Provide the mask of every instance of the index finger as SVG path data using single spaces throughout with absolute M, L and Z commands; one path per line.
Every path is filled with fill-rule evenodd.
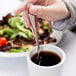
M 34 4 L 36 2 L 33 0 L 26 0 L 13 12 L 16 14 L 18 14 L 24 11 L 25 10 L 27 10 L 27 5 L 30 3 Z
M 24 2 L 13 12 L 16 14 L 18 14 L 24 11 L 25 9 L 26 11 L 27 4 L 30 2 L 27 1 L 25 2 Z

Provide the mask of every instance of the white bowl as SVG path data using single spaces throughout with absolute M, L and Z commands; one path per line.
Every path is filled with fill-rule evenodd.
M 29 50 L 27 52 L 15 53 L 2 52 L 0 52 L 0 57 L 15 58 L 18 57 L 26 57 L 27 54 Z M 57 39 L 57 42 L 53 43 L 51 43 L 49 44 L 57 45 L 61 40 L 63 36 L 63 32 L 57 31 L 58 30 L 53 30 L 53 34 L 52 32 L 51 37 L 53 37 Z

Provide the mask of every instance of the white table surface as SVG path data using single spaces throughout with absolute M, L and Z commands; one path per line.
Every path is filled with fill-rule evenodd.
M 59 47 L 63 49 L 66 54 L 66 60 L 63 68 L 62 75 L 63 76 L 76 76 L 76 34 L 74 34 L 68 31 L 65 31 L 64 34 L 63 38 L 59 44 L 58 45 Z M 0 76 L 29 76 L 28 73 L 26 61 L 26 58 L 22 58 L 10 59 L 0 58 Z M 2 14 L 2 12 L 14 10 L 16 7 L 17 5 L 18 7 L 18 2 L 17 4 L 18 0 L 16 1 L 17 0 L 0 0 L 0 14 Z M 11 8 L 12 9 L 9 8 L 10 6 Z M 9 3 L 7 2 L 9 1 Z M 14 2 L 15 1 L 17 2 Z
M 63 70 L 62 76 L 76 76 L 76 34 L 74 34 L 68 31 L 65 31 L 62 41 L 58 44 L 59 47 L 63 49 L 66 54 L 66 59 Z

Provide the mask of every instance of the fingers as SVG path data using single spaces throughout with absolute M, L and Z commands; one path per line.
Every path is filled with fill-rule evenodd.
M 26 28 L 31 28 L 31 25 L 28 13 L 27 9 L 26 11 L 23 12 L 23 17 Z
M 28 3 L 29 2 L 24 2 L 18 7 L 19 8 L 15 10 L 14 13 L 17 14 L 18 14 L 24 11 L 25 10 Z
M 40 28 L 39 24 L 38 23 L 37 16 L 35 16 L 35 23 L 37 31 L 38 32 Z
M 29 3 L 33 3 L 31 4 L 35 3 L 31 0 L 27 0 L 23 2 L 18 8 L 19 9 L 17 9 L 13 12 L 16 14 L 18 14 L 24 11 L 25 10 L 27 10 L 27 6 Z
M 17 14 L 21 13 L 22 12 L 27 9 L 27 5 L 30 3 L 32 3 L 33 4 L 37 2 L 37 0 L 26 0 L 18 7 L 19 8 L 15 10 L 14 13 Z
M 53 9 L 55 9 L 50 7 L 52 6 L 44 6 L 32 5 L 31 7 L 30 5 L 29 12 L 30 14 L 35 15 L 38 17 L 42 18 L 43 19 L 50 20 L 54 17 L 52 17 L 54 12 Z
M 67 9 L 64 4 L 63 2 L 57 2 L 59 3 L 55 3 L 53 4 L 48 6 L 44 6 L 34 5 L 30 6 L 29 11 L 30 14 L 35 15 L 38 17 L 51 21 L 56 21 L 66 18 L 68 13 Z
M 35 15 L 41 15 L 45 14 L 45 12 L 47 8 L 48 7 L 37 5 L 32 5 L 31 7 L 30 5 L 29 12 L 30 14 Z
M 50 20 L 54 17 L 52 17 L 53 13 L 52 7 L 51 9 L 50 6 L 44 6 L 32 5 L 31 7 L 30 5 L 29 12 L 30 14 L 35 15 L 38 17 L 39 17 L 46 20 Z

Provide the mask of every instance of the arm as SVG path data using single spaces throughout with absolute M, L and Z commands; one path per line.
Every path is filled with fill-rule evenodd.
M 70 17 L 67 18 L 59 21 L 55 21 L 53 24 L 53 27 L 58 30 L 64 30 L 69 28 L 75 25 L 76 23 L 76 3 L 73 3 L 65 1 L 64 2 L 66 5 L 70 13 Z

